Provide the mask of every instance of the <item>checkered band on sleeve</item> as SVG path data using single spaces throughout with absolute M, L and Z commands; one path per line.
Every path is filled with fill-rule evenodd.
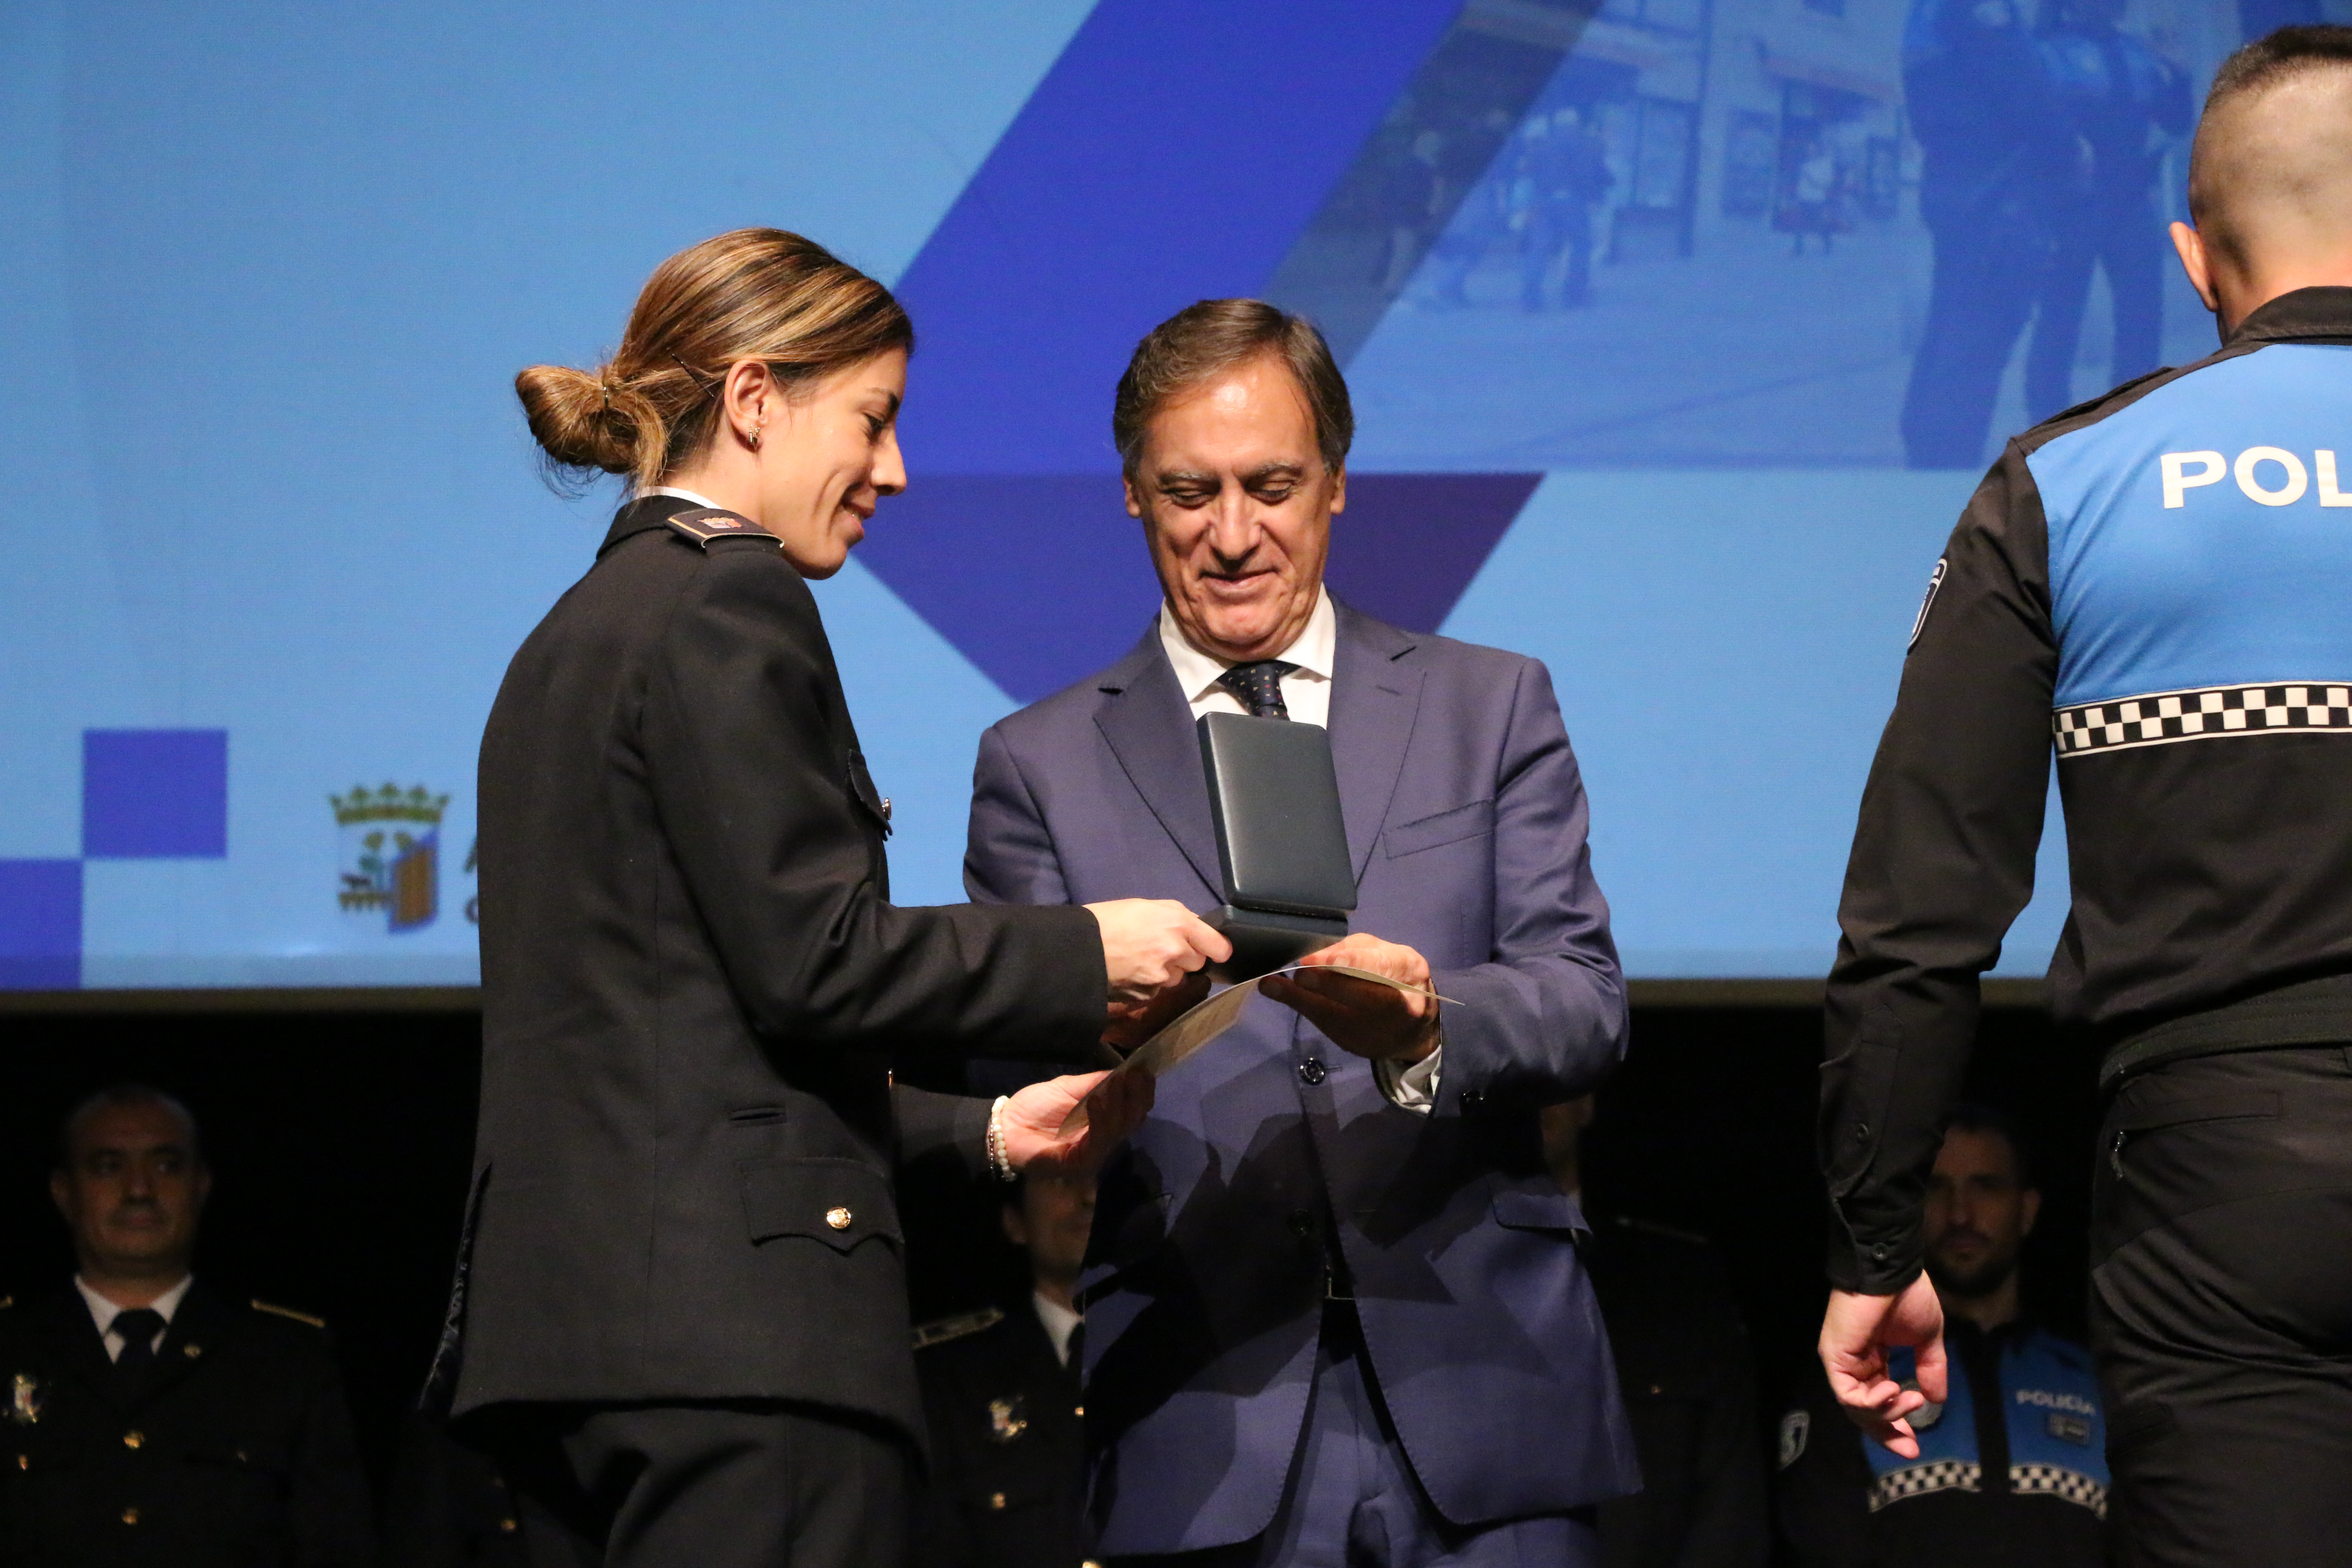
M 2059 758 L 2187 741 L 2308 731 L 2328 731 L 2352 735 L 2352 683 L 2329 684 L 2306 682 L 2232 686 L 2147 695 L 2059 709 L 2053 715 L 2053 735 Z
M 1900 1468 L 1878 1477 L 1874 1482 L 1868 1497 L 1868 1510 L 1874 1512 L 1898 1500 L 1948 1489 L 1980 1490 L 1981 1470 L 1979 1462 L 1947 1459 Z
M 2051 1495 L 2089 1509 L 2104 1521 L 2106 1514 L 2107 1489 L 2090 1478 L 2074 1471 L 2049 1464 L 2034 1463 L 2013 1465 L 2010 1472 L 2011 1492 L 2022 1495 Z

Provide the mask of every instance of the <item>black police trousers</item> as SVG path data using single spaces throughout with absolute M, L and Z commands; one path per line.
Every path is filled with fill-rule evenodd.
M 2127 1079 L 2112 1094 L 2102 1130 L 2095 1184 L 2091 1310 L 2094 1347 L 2106 1395 L 2115 1554 L 2126 1568 L 2320 1565 L 2352 1562 L 2352 1047 L 2258 1048 L 2175 1062 Z
M 917 1458 L 912 1448 L 889 1427 L 843 1412 L 771 1401 L 527 1407 L 502 1411 L 488 1447 L 513 1493 L 530 1568 L 905 1568 Z

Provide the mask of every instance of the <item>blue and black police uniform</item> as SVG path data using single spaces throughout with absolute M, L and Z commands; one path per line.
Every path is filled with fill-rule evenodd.
M 2105 1562 L 2105 1520 L 2109 1481 L 2100 1394 L 2089 1354 L 2083 1347 L 2033 1325 L 2015 1322 L 1987 1333 L 1958 1319 L 1948 1327 L 1950 1374 L 1948 1402 L 1914 1417 L 1920 1455 L 1907 1459 L 1864 1437 L 1838 1411 L 1823 1381 L 1780 1421 L 1776 1492 L 1787 1557 L 1800 1568 L 2096 1568 Z M 1890 1354 L 1891 1374 L 1909 1384 L 1915 1373 L 1908 1349 Z
M 2337 1560 L 2352 1527 L 2352 497 L 2338 456 L 2352 457 L 2352 288 L 2296 289 L 2252 311 L 2210 358 L 2129 383 L 2013 440 L 1977 490 L 1937 564 L 1864 795 L 1839 918 L 1844 936 L 1828 989 L 1821 1153 L 1835 1212 L 1829 1273 L 1845 1289 L 1892 1293 L 1920 1273 L 1924 1190 L 1977 1026 L 1979 979 L 2030 893 L 2053 752 L 2068 836 L 2073 907 L 2049 971 L 2053 1013 L 2098 1035 L 2105 1110 L 2095 1194 L 2092 1331 L 2112 1423 L 2116 1525 L 2129 1562 L 2282 1564 Z

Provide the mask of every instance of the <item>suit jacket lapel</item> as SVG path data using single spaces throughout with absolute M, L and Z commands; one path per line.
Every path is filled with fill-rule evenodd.
M 1406 658 L 1417 644 L 1412 636 L 1338 605 L 1338 634 L 1329 715 L 1330 737 L 1354 874 L 1360 883 L 1394 795 L 1416 720 L 1424 674 Z
M 1139 795 L 1206 884 L 1222 895 L 1223 882 L 1195 728 L 1188 704 L 1160 645 L 1156 621 L 1139 644 L 1100 679 L 1099 687 L 1105 697 L 1096 714 L 1096 724 Z
M 120 1407 L 113 1365 L 80 1292 L 71 1285 L 42 1305 L 40 1331 L 49 1343 L 52 1364 L 63 1369 L 65 1373 L 84 1384 L 110 1405 Z
M 169 1324 L 146 1385 L 145 1397 L 151 1399 L 190 1374 L 220 1344 L 233 1320 L 227 1308 L 200 1283 L 193 1284 Z

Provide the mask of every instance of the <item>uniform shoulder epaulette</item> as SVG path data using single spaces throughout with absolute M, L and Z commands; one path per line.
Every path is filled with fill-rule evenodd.
M 302 1323 L 315 1329 L 323 1330 L 328 1326 L 322 1318 L 254 1298 L 249 1304 L 254 1310 L 273 1315 Z
M 918 1351 L 974 1334 L 992 1327 L 1003 1320 L 1004 1314 L 999 1308 L 988 1307 L 972 1311 L 943 1318 L 918 1326 L 913 1332 L 913 1348 Z
M 1619 1228 L 1697 1247 L 1708 1247 L 1712 1245 L 1710 1238 L 1702 1233 L 1637 1216 L 1620 1215 L 1613 1217 L 1612 1223 Z
M 779 537 L 740 515 L 721 509 L 701 508 L 677 513 L 665 520 L 666 525 L 676 533 L 705 549 L 713 542 L 720 539 L 744 537 L 763 540 L 781 549 L 782 542 Z

